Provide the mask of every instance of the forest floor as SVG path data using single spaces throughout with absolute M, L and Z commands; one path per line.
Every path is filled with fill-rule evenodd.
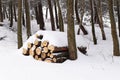
M 91 28 L 90 26 L 86 26 L 87 31 L 88 29 L 89 35 L 83 35 L 81 31 L 81 34 L 76 36 L 76 38 L 77 46 L 82 45 L 87 47 L 87 55 L 89 56 L 85 56 L 78 51 L 77 50 L 78 58 L 77 60 L 73 61 L 68 60 L 61 64 L 53 63 L 48 63 L 40 61 L 37 61 L 30 57 L 23 56 L 20 48 L 20 50 L 17 49 L 17 39 L 16 26 L 16 22 L 13 27 L 14 28 L 9 28 L 9 24 L 7 20 L 4 21 L 5 25 L 4 26 L 0 26 L 0 37 L 6 36 L 4 39 L 0 40 L 0 79 L 3 80 L 36 80 L 40 79 L 49 80 L 120 80 L 120 76 L 119 78 L 120 72 L 120 57 L 118 57 L 112 56 L 112 45 L 111 30 L 109 27 L 105 28 L 105 32 L 106 34 L 107 40 L 103 41 L 101 38 L 101 33 L 99 27 L 96 27 L 96 33 L 98 44 L 96 45 L 93 44 L 92 39 Z M 43 31 L 43 32 L 46 37 L 45 39 L 48 39 L 52 44 L 56 45 L 67 45 L 66 38 L 66 32 L 62 34 L 60 36 L 58 31 L 54 32 L 49 31 L 51 30 L 49 21 L 46 21 L 46 27 L 47 31 Z M 34 20 L 33 20 L 31 24 L 32 24 L 32 34 L 35 34 L 38 30 L 39 29 L 38 26 Z M 26 43 L 26 31 L 24 27 L 23 29 L 23 33 L 24 43 Z M 76 30 L 75 32 L 77 33 L 78 26 L 75 26 Z M 65 26 L 65 32 L 66 30 L 66 24 Z M 61 39 L 62 41 L 58 40 Z M 119 40 L 120 42 L 120 37 Z

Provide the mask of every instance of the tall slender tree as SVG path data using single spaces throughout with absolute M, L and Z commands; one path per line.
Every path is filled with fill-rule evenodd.
M 30 10 L 29 12 L 30 8 L 29 10 L 29 4 L 28 0 L 25 0 L 25 10 L 26 18 L 26 22 L 27 34 L 28 39 L 31 35 L 31 28 L 30 15 Z
M 120 38 L 120 1 L 118 0 L 116 0 L 117 8 L 118 21 L 118 26 L 119 36 Z
M 53 12 L 51 1 L 52 0 L 47 0 L 48 2 L 49 10 L 50 14 L 51 26 L 53 31 L 55 31 L 55 25 Z
M 13 25 L 13 2 L 14 1 L 10 0 L 9 6 L 10 10 L 10 27 L 14 26 Z
M 113 42 L 113 52 L 114 56 L 120 56 L 119 51 L 119 44 L 117 35 L 116 26 L 114 15 L 113 8 L 113 0 L 108 0 L 108 6 L 110 19 L 111 25 L 111 30 Z
M 57 3 L 56 5 L 56 0 L 53 0 L 54 4 L 55 16 L 55 21 L 56 19 L 55 23 L 56 21 L 57 30 L 59 27 L 58 20 L 58 16 L 57 5 L 56 7 Z
M 83 0 L 81 2 L 81 6 L 80 10 L 81 8 L 80 12 L 80 16 L 79 17 L 78 10 L 78 5 L 79 1 L 77 0 L 75 0 L 75 12 L 78 25 L 79 23 L 79 28 L 77 33 L 79 36 L 80 32 L 81 29 L 84 34 L 85 35 L 89 34 L 88 33 L 86 29 L 84 27 L 82 23 L 83 23 L 84 10 L 85 6 L 85 1 Z
M 95 31 L 94 22 L 93 13 L 94 15 L 93 8 L 93 0 L 90 0 L 91 12 L 91 19 L 92 29 L 93 41 L 96 46 L 97 42 Z
M 38 4 L 39 10 L 38 9 L 39 13 L 39 17 L 40 19 L 39 18 L 40 28 L 41 30 L 45 30 L 44 18 L 43 15 L 42 4 L 41 0 L 40 1 Z
M 18 44 L 18 50 L 21 46 L 22 48 L 23 43 L 22 40 L 22 0 L 18 0 L 18 21 L 17 26 L 18 26 L 17 30 L 17 34 Z
M 96 5 L 97 9 L 98 15 L 100 30 L 101 28 L 102 38 L 104 40 L 106 40 L 106 37 L 103 24 L 102 15 L 102 11 L 101 0 L 98 0 L 98 8 Z
M 2 13 L 3 15 L 2 10 L 2 1 L 0 0 L 0 22 L 3 22 L 3 16 Z
M 13 5 L 14 9 L 13 7 L 14 11 L 14 18 L 17 23 L 17 19 L 16 10 L 16 0 L 14 0 Z
M 58 18 L 59 21 L 59 25 L 60 31 L 64 32 L 64 27 L 62 14 L 61 8 L 59 2 L 59 0 L 55 0 L 57 1 L 58 11 L 58 16 L 59 20 Z
M 39 21 L 40 23 L 39 18 L 38 6 L 35 6 L 34 10 L 35 8 L 35 15 L 37 23 L 38 24 L 40 24 Z
M 78 59 L 77 58 L 77 54 L 76 45 L 75 35 L 74 26 L 74 0 L 67 0 L 67 22 L 68 20 L 67 29 L 67 33 L 68 41 L 69 55 L 69 59 L 74 60 Z

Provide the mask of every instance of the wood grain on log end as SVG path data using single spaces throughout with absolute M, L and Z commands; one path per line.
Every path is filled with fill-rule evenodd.
M 23 55 L 28 56 L 29 56 L 29 49 L 27 49 L 23 48 L 23 53 L 22 51 Z
M 36 38 L 41 39 L 43 39 L 43 35 L 40 35 L 36 34 L 36 36 L 35 34 Z

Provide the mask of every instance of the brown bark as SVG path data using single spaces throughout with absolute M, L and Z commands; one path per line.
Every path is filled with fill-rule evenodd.
M 111 30 L 113 42 L 113 52 L 114 56 L 120 56 L 119 51 L 119 45 L 118 38 L 117 34 L 116 27 L 115 19 L 113 15 L 114 15 L 113 8 L 113 1 L 112 0 L 108 0 L 108 6 L 110 19 L 111 25 Z
M 41 0 L 40 1 L 38 4 L 39 10 L 39 16 L 40 20 L 39 18 L 40 28 L 41 30 L 45 30 L 45 27 L 43 15 L 42 5 Z
M 90 0 L 91 12 L 91 21 L 92 29 L 93 41 L 96 46 L 97 42 L 95 31 L 94 23 L 93 14 L 94 14 L 93 7 L 93 0 Z
M 82 1 L 82 3 L 81 7 L 82 5 L 81 10 L 81 17 L 79 17 L 78 10 L 78 6 L 77 8 L 78 4 L 78 0 L 75 0 L 75 12 L 78 25 L 79 23 L 79 28 L 77 33 L 79 36 L 80 32 L 80 28 L 85 36 L 86 35 L 89 33 L 87 31 L 82 24 L 82 22 L 84 14 L 84 1 Z
M 51 0 L 47 0 L 48 2 L 49 10 L 50 14 L 51 26 L 53 31 L 55 31 L 55 24 L 54 20 L 53 11 L 51 3 Z
M 56 5 L 56 0 L 54 0 L 54 4 L 55 14 L 56 23 L 57 29 L 59 28 L 58 19 L 58 13 Z
M 74 26 L 74 7 L 73 9 L 74 5 L 74 0 L 67 0 L 67 23 L 68 21 L 67 30 L 68 43 L 69 53 L 69 59 L 74 60 L 78 59 L 77 58 L 77 54 L 76 43 L 75 37 Z

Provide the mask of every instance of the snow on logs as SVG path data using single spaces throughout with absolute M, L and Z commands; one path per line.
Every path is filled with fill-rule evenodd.
M 45 40 L 43 40 L 43 35 L 40 35 L 36 34 L 35 36 L 35 40 L 32 42 L 27 42 L 27 48 L 23 48 L 23 52 L 22 50 L 23 55 L 28 56 L 32 56 L 35 60 L 44 61 L 50 63 L 62 63 L 68 59 L 69 55 L 68 51 L 68 47 L 66 46 L 62 47 L 58 47 L 50 44 L 49 41 Z M 78 47 L 78 50 L 84 54 L 86 54 L 86 47 Z
M 36 38 L 36 39 L 33 43 L 29 42 L 27 44 L 27 49 L 25 48 L 23 48 L 23 53 L 22 51 L 23 55 L 28 56 L 32 56 L 35 60 L 44 61 L 50 63 L 62 63 L 66 60 L 68 59 L 68 48 L 66 47 L 57 47 L 53 45 L 51 45 L 50 46 L 49 41 L 46 40 L 42 41 L 43 35 L 38 35 L 37 33 Z

